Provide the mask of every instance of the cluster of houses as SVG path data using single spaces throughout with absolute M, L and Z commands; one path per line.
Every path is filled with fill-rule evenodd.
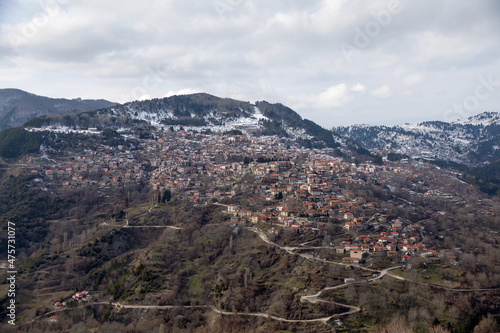
M 169 189 L 182 194 L 194 204 L 205 205 L 244 193 L 272 204 L 277 198 L 295 197 L 304 203 L 306 216 L 321 217 L 331 216 L 337 207 L 338 213 L 349 222 L 346 226 L 349 230 L 359 230 L 362 224 L 358 223 L 360 214 L 355 211 L 360 205 L 377 208 L 377 202 L 366 202 L 364 198 L 342 198 L 344 185 L 369 183 L 376 189 L 384 186 L 390 177 L 388 173 L 419 177 L 410 164 L 396 164 L 376 165 L 369 163 L 354 164 L 335 156 L 333 148 L 313 149 L 305 148 L 286 138 L 213 135 L 181 131 L 167 132 L 158 130 L 152 132 L 149 138 L 132 137 L 140 144 L 133 149 L 123 146 L 98 145 L 94 150 L 85 150 L 79 155 L 63 161 L 55 162 L 31 170 L 32 174 L 43 175 L 46 181 L 72 188 L 95 184 L 106 187 L 138 183 L 147 183 L 154 189 L 160 190 Z M 423 197 L 436 196 L 444 197 L 451 194 L 442 193 L 436 189 L 423 186 L 421 193 Z M 286 208 L 281 215 L 290 228 L 292 222 L 286 218 Z M 252 175 L 254 182 L 241 181 L 248 175 Z
M 424 178 L 409 164 L 395 164 L 375 165 L 371 163 L 352 163 L 336 156 L 334 149 L 313 149 L 305 148 L 286 138 L 213 135 L 181 131 L 173 132 L 153 131 L 148 139 L 134 138 L 139 144 L 132 153 L 124 146 L 112 147 L 103 145 L 69 161 L 48 165 L 44 171 L 47 180 L 61 181 L 64 186 L 76 186 L 90 184 L 109 186 L 127 183 L 147 182 L 152 188 L 160 191 L 168 189 L 196 205 L 205 205 L 245 196 L 243 202 L 226 205 L 233 224 L 244 223 L 252 224 L 267 223 L 272 224 L 269 233 L 278 234 L 287 228 L 303 232 L 320 232 L 329 221 L 340 225 L 349 233 L 360 235 L 372 230 L 376 232 L 380 226 L 387 235 L 375 234 L 374 239 L 367 236 L 368 241 L 359 243 L 360 251 L 371 254 L 382 252 L 390 258 L 415 254 L 431 257 L 436 254 L 426 248 L 411 248 L 419 242 L 408 243 L 403 237 L 419 237 L 417 232 L 398 220 L 387 221 L 384 211 L 376 201 L 356 194 L 352 187 L 366 184 L 373 188 L 387 191 L 391 174 L 399 174 L 409 178 Z M 444 194 L 422 185 L 421 189 L 413 192 L 424 197 Z M 346 258 L 358 258 L 354 253 Z M 350 254 L 350 250 L 343 249 Z
M 153 170 L 148 175 L 151 186 L 157 190 L 169 189 L 181 194 L 195 204 L 207 204 L 236 196 L 243 193 L 272 204 L 280 197 L 294 197 L 304 202 L 306 209 L 303 213 L 309 216 L 325 216 L 332 214 L 331 207 L 339 205 L 340 213 L 353 214 L 350 210 L 357 204 L 365 204 L 376 207 L 377 203 L 372 202 L 366 203 L 361 199 L 353 204 L 339 200 L 338 195 L 343 184 L 372 182 L 379 187 L 388 180 L 377 176 L 377 171 L 409 172 L 401 167 L 376 166 L 371 164 L 354 165 L 334 156 L 334 149 L 311 149 L 300 147 L 291 140 L 273 137 L 258 137 L 211 135 L 180 133 L 156 133 L 155 139 L 143 140 L 144 156 L 148 158 Z M 370 176 L 366 179 L 358 178 L 358 173 L 366 173 Z M 252 176 L 253 182 L 241 181 L 248 175 Z M 266 215 L 259 214 L 251 219 L 264 219 Z M 281 215 L 287 221 L 286 208 Z
M 338 174 L 340 181 L 355 182 L 356 171 L 373 173 L 379 168 L 372 165 L 362 165 L 353 169 L 351 163 L 342 163 L 341 159 L 320 161 L 321 157 L 334 154 L 332 149 L 314 150 L 301 147 L 291 140 L 274 137 L 255 137 L 194 134 L 183 131 L 169 132 L 155 131 L 151 138 L 144 139 L 136 138 L 140 143 L 132 153 L 127 147 L 102 145 L 94 150 L 85 150 L 82 154 L 65 161 L 53 162 L 38 169 L 30 170 L 34 174 L 43 174 L 48 182 L 57 182 L 69 188 L 98 184 L 102 187 L 147 182 L 155 189 L 170 189 L 183 192 L 193 203 L 202 204 L 224 199 L 247 191 L 252 194 L 258 194 L 271 202 L 280 192 L 285 195 L 296 191 L 297 196 L 319 195 L 326 189 L 335 185 L 324 177 Z M 252 174 L 259 185 L 248 187 L 237 183 L 248 173 Z M 316 156 L 309 163 L 298 168 L 295 161 L 298 157 L 307 158 L 312 154 Z M 298 180 L 304 180 L 300 189 L 291 185 Z M 211 179 L 210 184 L 206 184 L 206 179 Z M 392 168 L 395 172 L 399 172 L 398 168 Z M 249 158 L 247 164 L 243 158 Z M 309 167 L 315 168 L 308 172 Z
M 405 262 L 409 260 L 411 256 L 418 255 L 425 258 L 438 257 L 438 252 L 427 247 L 425 243 L 419 242 L 419 236 L 416 235 L 415 230 L 410 228 L 405 228 L 405 233 L 394 232 L 388 233 L 384 232 L 366 235 L 360 235 L 356 237 L 356 241 L 351 244 L 351 242 L 345 242 L 335 247 L 336 254 L 343 256 L 342 261 L 349 264 L 357 264 L 362 260 L 369 256 L 386 257 L 390 259 Z M 406 233 L 414 235 L 406 238 Z
M 259 158 L 278 159 L 282 161 L 270 163 L 270 170 L 280 171 L 287 167 L 283 166 L 290 164 L 286 161 L 295 157 L 303 149 L 295 147 L 287 149 L 286 144 L 277 138 L 262 138 L 230 137 L 221 135 L 185 134 L 187 133 L 175 134 L 170 134 L 142 143 L 148 147 L 151 158 L 150 163 L 155 168 L 149 175 L 149 182 L 154 189 L 169 189 L 181 192 L 194 203 L 202 204 L 225 199 L 248 191 L 253 184 L 240 184 L 241 179 L 251 170 L 253 172 Z M 262 191 L 271 190 L 263 186 Z M 255 170 L 256 175 L 260 170 Z M 271 197 L 272 193 L 266 193 Z
M 355 238 L 354 242 L 345 241 L 334 247 L 335 254 L 343 256 L 342 261 L 348 264 L 357 264 L 362 260 L 369 256 L 386 257 L 390 259 L 405 262 L 412 256 L 417 255 L 425 258 L 438 257 L 438 252 L 429 248 L 423 243 L 419 234 L 420 226 L 417 224 L 404 226 L 399 220 L 395 220 L 390 223 L 386 223 L 381 227 L 380 221 L 385 221 L 386 217 L 375 215 L 378 221 L 371 224 L 366 223 L 364 218 L 355 218 L 360 227 L 354 230 L 362 232 L 368 230 L 389 230 L 366 234 L 352 231 L 350 218 L 344 218 L 344 228 L 351 231 Z M 301 232 L 320 232 L 325 224 L 324 222 L 313 222 L 315 219 L 307 218 L 294 218 L 293 214 L 287 215 L 295 221 L 291 225 L 286 223 L 286 220 L 280 219 L 280 212 L 283 208 L 278 205 L 277 213 L 264 215 L 254 214 L 249 215 L 248 211 L 240 211 L 237 205 L 227 205 L 227 213 L 233 215 L 233 226 L 243 222 L 255 224 L 274 221 L 272 226 L 267 229 L 268 234 L 280 235 L 287 228 Z M 244 219 L 245 216 L 250 216 L 250 220 Z
M 89 292 L 86 290 L 82 290 L 84 291 L 77 292 L 74 294 L 73 294 L 71 298 L 66 301 L 60 302 L 55 302 L 54 307 L 58 308 L 66 306 L 67 303 L 70 302 L 77 301 L 77 302 L 81 301 L 85 301 L 88 300 L 89 296 Z
M 88 297 L 89 293 L 87 290 L 83 290 L 83 291 L 75 293 L 76 294 L 72 295 L 72 299 L 75 300 L 79 301 L 84 300 Z
M 75 156 L 70 160 L 54 162 L 44 166 L 41 170 L 32 168 L 31 173 L 35 175 L 42 173 L 49 182 L 59 182 L 63 187 L 73 188 L 90 185 L 98 185 L 102 187 L 138 183 L 145 182 L 147 178 L 147 173 L 142 162 L 139 162 L 137 156 L 120 145 L 116 147 L 111 147 L 107 145 L 102 145 L 96 150 L 86 150 L 79 156 Z
M 66 187 L 74 187 L 97 184 L 103 187 L 148 182 L 155 190 L 169 189 L 184 193 L 185 197 L 197 204 L 206 204 L 244 193 L 252 194 L 267 201 L 272 201 L 279 196 L 294 196 L 306 203 L 308 215 L 327 215 L 330 206 L 343 205 L 344 213 L 350 216 L 350 204 L 338 201 L 336 190 L 344 184 L 372 182 L 376 186 L 382 186 L 388 180 L 378 176 L 380 170 L 398 173 L 410 173 L 407 167 L 383 166 L 374 165 L 369 163 L 356 165 L 334 157 L 334 149 L 310 149 L 301 147 L 292 140 L 274 137 L 257 137 L 214 135 L 206 135 L 198 133 L 153 131 L 151 138 L 135 138 L 140 144 L 131 152 L 128 147 L 100 145 L 94 150 L 86 150 L 81 155 L 65 161 L 53 162 L 38 169 L 31 170 L 33 174 L 43 174 L 48 181 L 57 182 Z M 241 180 L 250 173 L 256 182 L 243 184 Z M 363 179 L 359 177 L 360 172 L 369 176 Z M 304 164 L 297 160 L 305 160 Z M 321 196 L 324 200 L 316 200 Z

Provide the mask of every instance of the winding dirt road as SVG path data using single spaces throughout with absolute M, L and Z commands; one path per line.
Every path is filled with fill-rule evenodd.
M 321 295 L 325 292 L 345 288 L 351 285 L 373 282 L 387 275 L 393 278 L 419 284 L 424 284 L 436 288 L 459 292 L 486 291 L 498 290 L 499 288 L 469 289 L 455 289 L 429 283 L 415 281 L 409 280 L 390 272 L 403 266 L 397 266 L 385 269 L 380 271 L 357 265 L 347 264 L 314 257 L 311 255 L 294 252 L 297 250 L 302 250 L 305 248 L 281 246 L 271 241 L 263 231 L 250 226 L 249 230 L 258 234 L 262 241 L 270 245 L 275 246 L 285 251 L 290 254 L 302 257 L 306 259 L 331 264 L 347 267 L 353 266 L 366 271 L 377 273 L 377 275 L 369 279 L 365 279 L 324 288 L 313 295 L 309 295 L 301 296 L 300 301 L 303 303 L 310 303 L 314 304 L 321 303 L 328 303 L 337 305 L 348 309 L 348 311 L 331 315 L 326 317 L 311 319 L 288 319 L 272 315 L 267 313 L 253 312 L 234 312 L 224 311 L 210 305 L 190 306 L 184 306 L 168 305 L 160 306 L 152 305 L 130 304 L 95 302 L 84 305 L 89 307 L 93 304 L 111 304 L 118 309 L 134 309 L 157 310 L 168 310 L 178 308 L 203 308 L 210 309 L 215 312 L 222 315 L 231 315 L 260 317 L 284 322 L 295 323 L 304 323 L 321 322 L 327 324 L 334 318 L 346 316 L 360 312 L 361 308 L 351 305 L 328 301 L 321 298 Z M 149 227 L 164 228 L 172 228 L 179 229 L 181 228 L 170 226 L 135 226 L 139 228 Z M 57 312 L 67 310 L 65 309 L 58 309 L 36 318 L 33 321 Z M 126 225 L 125 228 L 133 228 L 133 226 Z

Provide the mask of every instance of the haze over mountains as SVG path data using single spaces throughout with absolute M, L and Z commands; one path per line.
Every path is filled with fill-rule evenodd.
M 44 115 L 73 113 L 74 114 L 111 106 L 117 104 L 104 100 L 94 100 L 70 99 L 57 98 L 57 99 L 35 95 L 18 89 L 0 89 L 0 131 L 7 128 L 19 126 L 32 118 Z

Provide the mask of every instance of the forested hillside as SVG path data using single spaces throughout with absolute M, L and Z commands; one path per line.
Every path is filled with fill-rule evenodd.
M 44 115 L 61 114 L 74 114 L 82 112 L 111 106 L 116 104 L 105 100 L 59 99 L 50 98 L 36 95 L 17 89 L 0 89 L 0 131 L 8 128 L 20 126 L 30 119 Z

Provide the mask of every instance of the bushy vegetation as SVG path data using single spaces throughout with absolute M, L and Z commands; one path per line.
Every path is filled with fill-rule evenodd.
M 0 191 L 0 217 L 1 215 L 0 224 L 5 229 L 8 221 L 15 222 L 18 229 L 16 236 L 16 243 L 18 248 L 28 248 L 35 245 L 44 239 L 48 232 L 47 225 L 44 219 L 53 209 L 53 201 L 47 193 L 41 193 L 32 187 L 34 177 L 30 176 L 9 176 L 1 185 L 2 191 Z M 3 248 L 7 248 L 7 239 L 3 237 L 0 240 L 0 244 Z M 2 257 L 6 256 L 6 253 L 1 253 Z
M 315 148 L 327 147 L 336 148 L 341 145 L 335 141 L 332 132 L 323 128 L 315 123 L 307 119 L 303 119 L 293 110 L 281 104 L 271 104 L 265 101 L 255 103 L 260 110 L 261 110 L 264 115 L 273 120 L 264 122 L 264 128 L 263 135 L 278 135 L 284 137 L 288 137 L 288 133 L 280 126 L 283 124 L 289 127 L 300 129 L 304 129 L 306 133 L 314 137 L 314 139 L 308 140 L 300 139 L 296 140 L 302 145 L 306 147 Z
M 151 331 L 152 327 L 189 327 L 193 329 L 205 327 L 206 331 L 225 332 L 228 318 L 211 321 L 206 318 L 212 314 L 211 305 L 230 312 L 264 312 L 290 319 L 309 319 L 344 312 L 344 308 L 328 303 L 312 305 L 300 302 L 300 295 L 311 293 L 324 287 L 342 283 L 344 277 L 352 274 L 351 270 L 310 261 L 286 253 L 273 246 L 265 245 L 255 233 L 244 230 L 236 231 L 230 228 L 219 206 L 194 207 L 187 203 L 176 201 L 167 205 L 162 203 L 144 216 L 134 206 L 126 210 L 133 216 L 159 224 L 174 224 L 182 226 L 182 230 L 166 229 L 159 232 L 155 229 L 115 228 L 88 238 L 84 244 L 68 247 L 64 250 L 50 253 L 48 249 L 26 261 L 19 280 L 24 290 L 37 290 L 60 284 L 70 290 L 88 289 L 101 292 L 103 298 L 126 304 L 173 305 L 206 305 L 207 309 L 193 310 L 182 308 L 170 310 L 162 317 L 164 321 L 153 325 L 151 321 L 135 331 Z M 394 318 L 398 317 L 401 325 L 424 333 L 429 326 L 445 327 L 457 332 L 469 332 L 482 322 L 482 316 L 496 306 L 495 295 L 478 293 L 463 295 L 452 292 L 442 293 L 431 288 L 387 278 L 378 284 L 360 284 L 326 295 L 326 300 L 355 304 L 363 309 L 362 314 L 350 316 L 345 322 L 348 329 L 395 325 Z M 132 310 L 117 310 L 112 307 L 101 307 L 97 305 L 88 309 L 87 318 L 95 318 L 94 327 L 138 323 Z M 298 324 L 259 320 L 247 323 L 244 317 L 233 317 L 233 329 L 243 333 L 246 328 L 259 326 L 266 331 L 285 330 L 307 331 Z M 296 233 L 287 233 L 272 239 L 279 244 L 292 244 L 306 241 Z M 66 328 L 76 324 L 87 325 L 80 317 L 69 312 L 59 315 Z M 437 234 L 447 226 L 446 222 L 428 221 L 425 229 Z M 470 271 L 485 270 L 481 263 L 486 262 L 479 258 L 467 264 Z M 444 270 L 426 269 L 436 277 L 454 275 Z M 55 210 L 66 208 L 68 200 L 54 200 Z M 123 210 L 116 210 L 109 218 L 124 219 Z M 149 310 L 142 315 L 157 318 L 159 311 Z M 312 324 L 308 327 L 314 332 L 325 328 L 320 324 Z M 52 229 L 52 238 L 64 231 Z M 424 274 L 409 272 L 408 277 L 419 279 L 414 274 Z M 414 271 L 423 272 L 414 261 Z M 42 275 L 43 271 L 54 272 L 50 276 Z M 358 187 L 352 187 L 358 193 L 363 190 Z M 139 218 L 132 218 L 131 223 L 137 222 Z M 403 210 L 393 213 L 403 215 Z M 40 320 L 37 327 L 44 326 Z
M 155 99 L 148 101 L 139 101 L 128 103 L 123 106 L 119 106 L 115 109 L 119 110 L 129 107 L 154 113 L 160 110 L 167 110 L 172 112 L 174 116 L 186 120 L 192 119 L 191 115 L 204 116 L 209 113 L 218 110 L 221 114 L 236 115 L 248 114 L 251 110 L 251 106 L 249 102 L 244 102 L 226 98 L 221 98 L 203 93 L 197 93 L 199 94 L 172 96 L 167 98 Z M 172 123 L 171 125 L 201 126 L 203 125 L 193 125 Z
M 13 128 L 0 132 L 0 156 L 7 158 L 16 158 L 26 154 L 38 152 L 43 141 L 45 133 L 35 132 L 29 132 L 21 128 Z
M 429 161 L 432 163 L 439 166 L 439 167 L 456 169 L 461 174 L 460 178 L 465 181 L 478 187 L 481 191 L 490 195 L 500 195 L 500 161 L 495 162 L 481 167 L 472 168 L 465 165 L 453 162 L 441 161 Z
M 207 126 L 207 122 L 203 119 L 195 118 L 181 118 L 179 119 L 163 119 L 161 122 L 162 124 L 170 126 L 172 125 L 185 126 L 190 126 L 194 127 L 199 126 Z
M 303 119 L 303 125 L 307 132 L 308 133 L 325 142 L 326 146 L 332 148 L 336 148 L 340 146 L 341 145 L 334 140 L 332 132 L 323 128 L 315 123 L 307 119 Z
M 481 190 L 482 191 L 491 195 L 500 195 L 500 161 L 498 161 L 482 167 L 470 169 L 466 171 L 466 175 L 464 176 L 464 180 L 470 183 L 478 185 Z
M 55 115 L 37 117 L 26 122 L 23 126 L 26 127 L 36 127 L 36 128 L 53 126 L 58 127 L 66 127 L 74 129 L 81 129 L 96 128 L 99 130 L 107 128 L 112 128 L 138 126 L 147 126 L 147 123 L 141 120 L 132 118 L 125 114 L 115 115 L 108 108 L 103 110 L 100 110 L 85 112 L 79 114 Z
M 108 128 L 107 128 L 102 131 L 103 138 L 104 137 L 106 139 L 111 139 L 120 137 L 120 134 L 115 130 Z
M 392 153 L 392 152 L 387 155 L 387 159 L 390 161 L 400 161 L 402 159 L 408 159 L 409 157 L 409 156 L 404 154 Z
M 242 131 L 238 130 L 229 130 L 231 131 L 227 131 L 222 134 L 225 135 L 232 136 L 243 135 Z

